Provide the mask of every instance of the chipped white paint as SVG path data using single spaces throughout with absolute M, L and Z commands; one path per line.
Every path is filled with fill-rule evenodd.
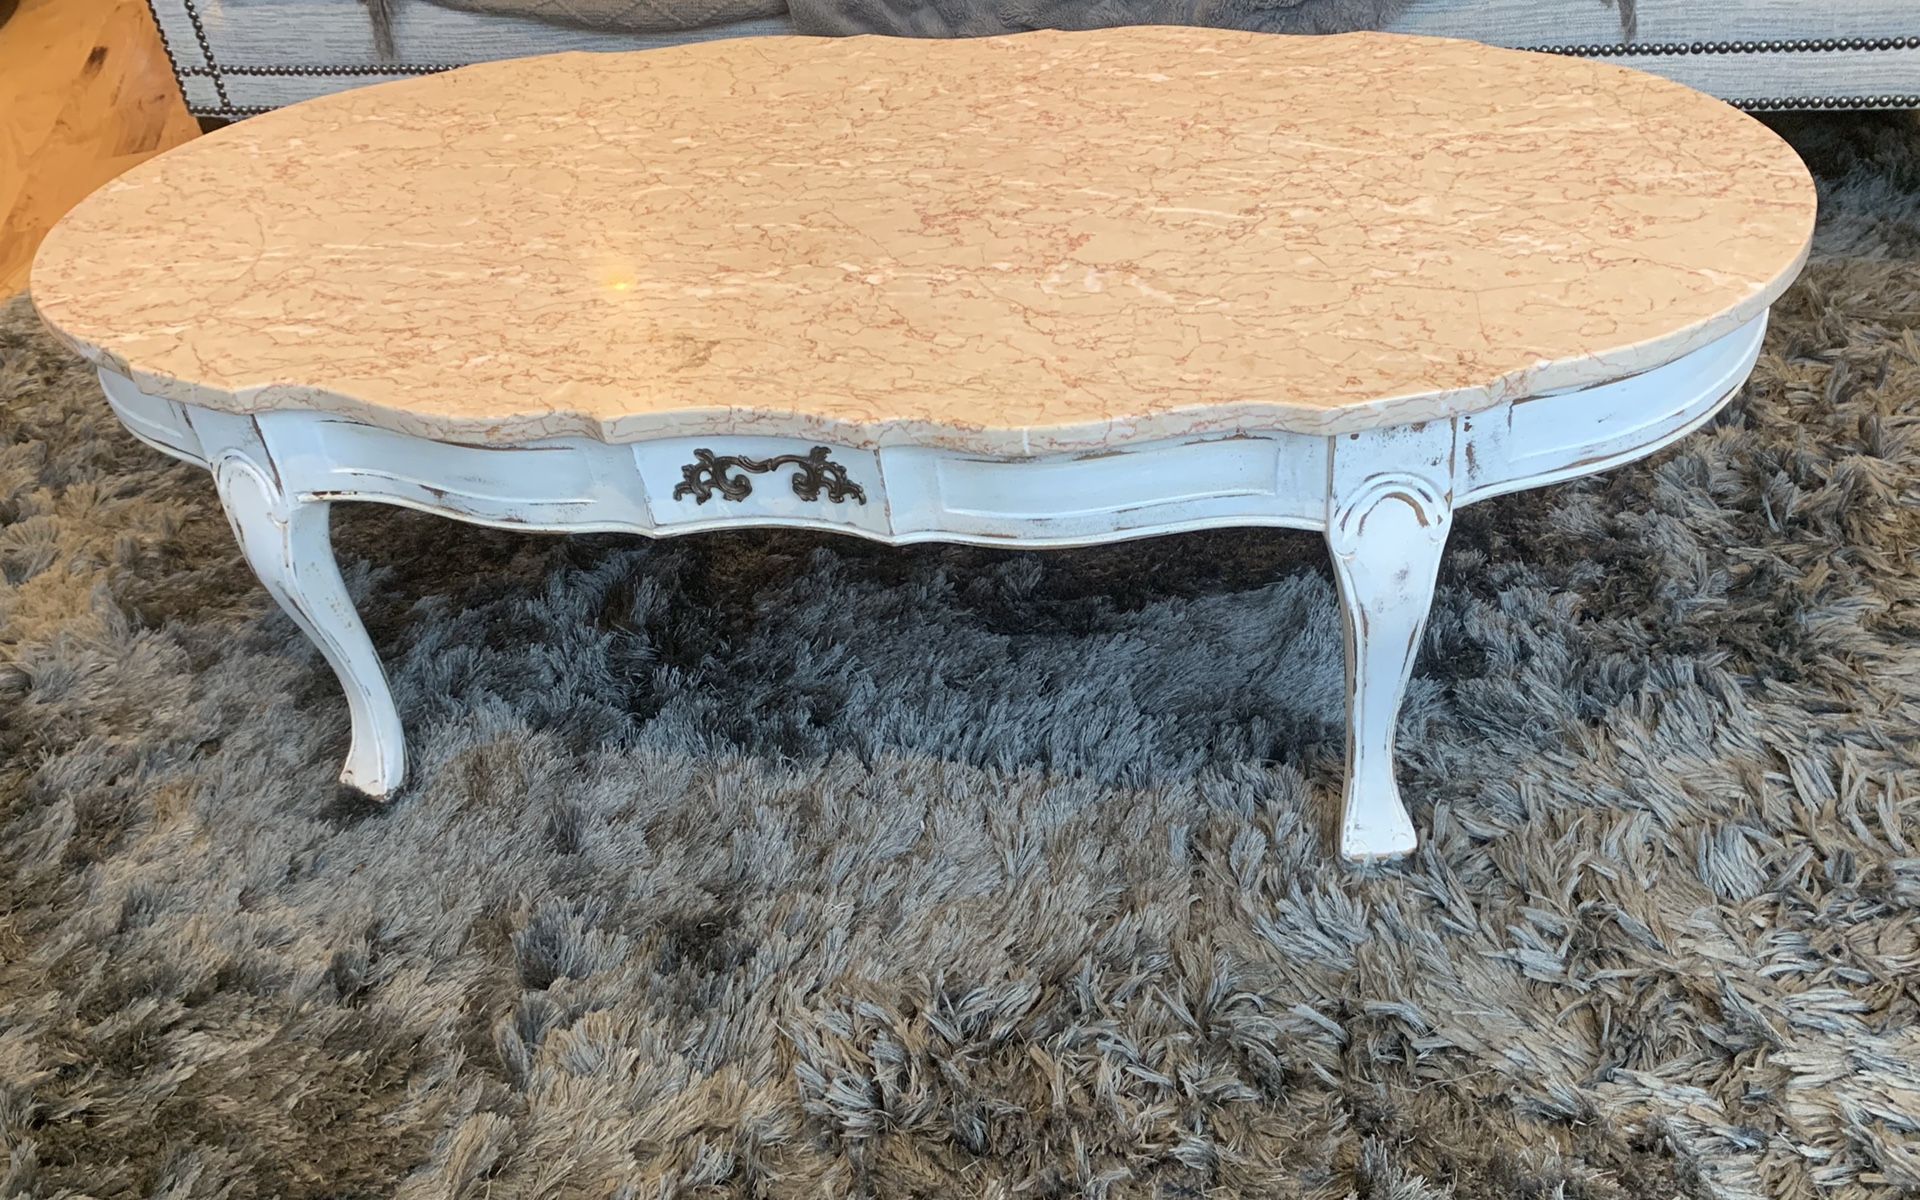
M 427 440 L 318 412 L 220 413 L 144 393 L 120 373 L 100 374 L 109 400 L 131 432 L 172 455 L 210 467 L 244 552 L 269 591 L 315 643 L 341 680 L 352 712 L 353 740 L 342 780 L 379 796 L 399 788 L 406 772 L 401 726 L 379 659 L 345 592 L 326 537 L 328 506 L 340 500 L 383 501 L 489 525 L 556 531 L 620 531 L 664 535 L 752 525 L 831 529 L 895 544 L 944 541 L 1026 547 L 1062 547 L 1205 528 L 1271 526 L 1325 531 L 1334 560 L 1347 629 L 1349 754 L 1339 849 L 1352 859 L 1394 856 L 1413 850 L 1417 837 L 1394 780 L 1393 731 L 1426 618 L 1452 512 L 1472 500 L 1596 471 L 1651 452 L 1698 426 L 1724 403 L 1752 369 L 1765 325 L 1764 314 L 1736 331 L 1663 367 L 1614 382 L 1442 420 L 1333 435 L 1249 428 L 1085 454 L 994 457 L 926 446 L 827 447 L 863 498 L 804 497 L 792 487 L 798 468 L 731 473 L 751 486 L 738 500 L 713 493 L 703 502 L 682 487 L 697 450 L 763 460 L 813 451 L 808 441 L 765 437 L 671 438 L 628 444 L 557 438 L 509 446 L 474 446 Z
M 1334 440 L 1327 495 L 1327 538 L 1342 602 L 1347 676 L 1347 767 L 1339 841 L 1342 853 L 1356 859 L 1401 855 L 1415 848 L 1417 837 L 1395 782 L 1392 749 L 1398 714 L 1425 626 L 1454 504 L 1457 422 L 1431 422 Z
M 202 445 L 218 445 L 218 451 L 208 460 L 224 508 L 244 556 L 270 594 L 318 648 L 342 684 L 350 708 L 351 742 L 341 781 L 373 794 L 388 795 L 405 777 L 405 754 L 402 728 L 382 666 L 342 580 L 329 541 L 329 503 L 286 491 L 270 451 L 246 418 L 196 410 L 187 416 Z

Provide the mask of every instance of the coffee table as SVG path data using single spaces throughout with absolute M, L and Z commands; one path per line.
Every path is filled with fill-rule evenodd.
M 382 501 L 501 527 L 676 534 L 756 524 L 831 529 L 884 541 L 1057 547 L 1231 525 L 1321 530 L 1330 544 L 1348 634 L 1347 766 L 1339 849 L 1356 858 L 1404 854 L 1417 840 L 1393 776 L 1393 735 L 1454 510 L 1473 501 L 1606 468 L 1656 450 L 1708 420 L 1751 371 L 1769 308 L 1804 263 L 1816 204 L 1810 176 L 1786 144 L 1738 111 L 1675 84 L 1610 65 L 1397 35 L 1302 38 L 1149 27 L 946 42 L 761 37 L 630 54 L 575 54 L 497 63 L 326 97 L 225 128 L 135 169 L 76 208 L 40 250 L 31 288 L 46 323 L 98 366 L 108 400 L 131 431 L 163 451 L 209 467 L 249 564 L 337 672 L 352 711 L 345 783 L 386 796 L 405 778 L 403 725 L 329 549 L 328 507 L 338 500 Z

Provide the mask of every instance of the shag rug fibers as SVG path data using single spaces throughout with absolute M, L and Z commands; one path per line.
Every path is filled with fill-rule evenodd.
M 1920 1190 L 1920 120 L 1890 115 L 1805 120 L 1788 129 L 1823 181 L 1817 258 L 1782 303 L 1753 382 L 1720 420 L 1656 458 L 1595 478 L 1476 506 L 1459 516 L 1400 737 L 1401 774 L 1425 843 L 1408 862 L 1354 870 L 1327 850 L 1341 767 L 1341 659 L 1334 591 L 1318 538 L 1270 530 L 1194 535 L 1062 553 L 886 547 L 784 531 L 645 540 L 512 535 L 372 506 L 336 511 L 339 554 L 389 668 L 412 741 L 414 783 L 386 808 L 337 788 L 347 710 L 328 670 L 239 560 L 207 476 L 136 444 L 20 299 L 0 311 L 0 1197 L 67 1198 L 1165 1198 L 1664 1200 L 1672 1196 L 1847 1200 Z

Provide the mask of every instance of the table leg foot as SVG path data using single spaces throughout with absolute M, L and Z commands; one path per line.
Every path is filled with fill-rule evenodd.
M 286 496 L 271 473 L 244 454 L 229 453 L 213 464 L 218 492 L 244 556 L 269 593 L 322 653 L 344 689 L 351 714 L 351 744 L 340 781 L 382 799 L 400 787 L 406 773 L 403 732 L 384 671 L 341 577 L 330 544 L 328 503 Z
M 1327 533 L 1343 608 L 1347 672 L 1347 767 L 1340 831 L 1340 851 L 1347 859 L 1362 860 L 1404 855 L 1414 850 L 1418 839 L 1394 778 L 1393 744 L 1396 722 L 1431 604 L 1440 560 L 1451 518 L 1450 497 L 1441 488 L 1418 476 L 1385 474 L 1372 477 L 1337 509 Z

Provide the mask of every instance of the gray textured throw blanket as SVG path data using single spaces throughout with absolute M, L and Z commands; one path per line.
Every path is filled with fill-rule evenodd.
M 626 32 L 674 32 L 789 12 L 796 27 L 802 33 L 834 35 L 869 33 L 931 37 L 979 36 L 1039 29 L 1088 29 L 1137 24 L 1197 25 L 1279 33 L 1334 33 L 1379 27 L 1405 9 L 1413 0 L 432 0 L 446 7 L 538 19 L 560 24 Z M 394 0 L 365 0 L 374 23 L 376 39 L 384 56 L 394 56 L 390 7 Z M 1598 0 L 1619 9 L 1624 35 L 1631 40 L 1635 31 L 1635 0 Z

